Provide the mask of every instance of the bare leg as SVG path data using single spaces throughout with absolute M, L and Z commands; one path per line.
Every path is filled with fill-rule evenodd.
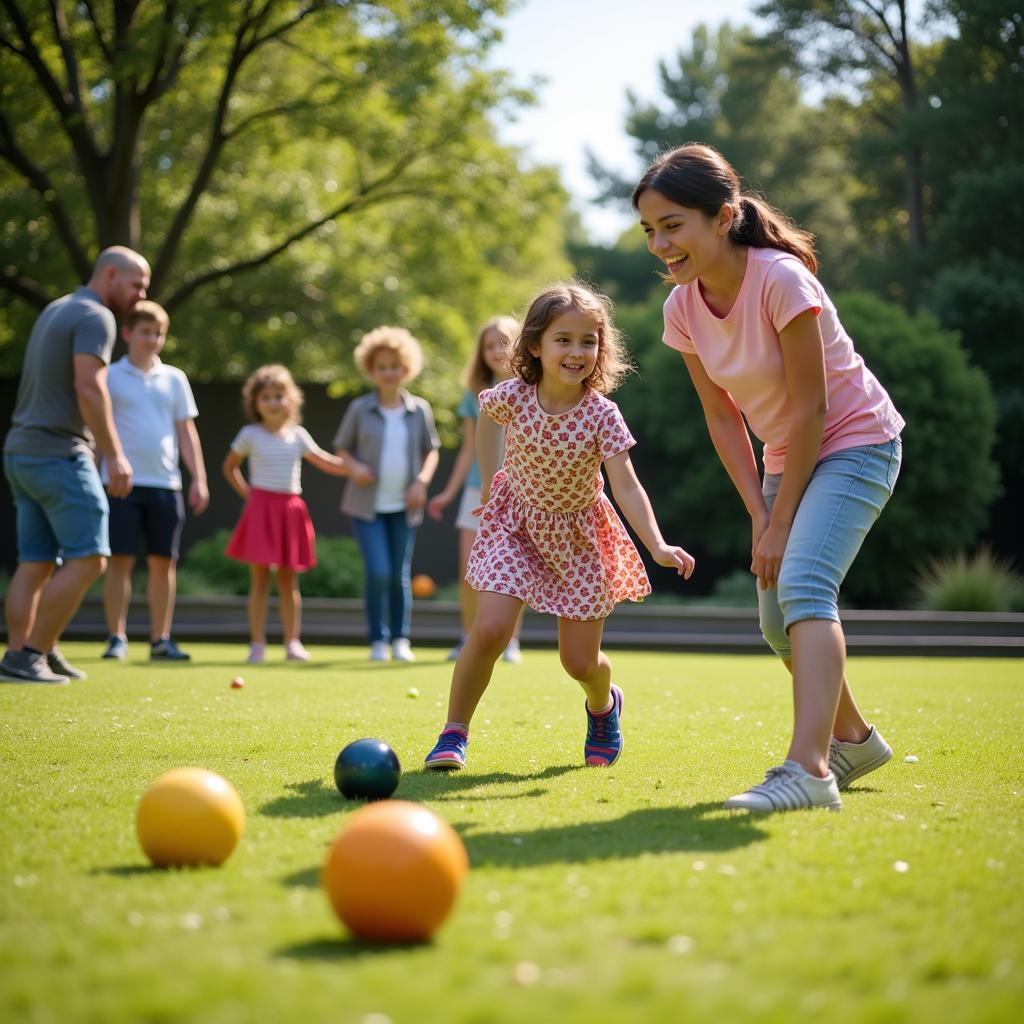
M 494 665 L 511 638 L 517 617 L 521 613 L 522 601 L 506 595 L 484 592 L 478 595 L 476 616 L 471 631 L 454 667 L 448 710 L 448 721 L 468 725 L 490 681 Z
M 170 637 L 176 590 L 176 565 L 173 559 L 160 556 L 149 556 L 147 560 L 148 568 L 147 596 L 150 616 L 150 638 L 153 643 Z
M 828 773 L 829 742 L 835 725 L 845 667 L 845 642 L 841 626 L 833 620 L 809 619 L 794 623 L 789 630 L 793 657 L 794 726 L 793 737 L 787 757 L 800 763 L 811 774 L 823 779 Z
M 459 595 L 461 616 L 462 636 L 467 636 L 472 628 L 477 609 L 478 599 L 477 591 L 472 588 L 465 579 L 468 563 L 469 554 L 476 534 L 474 530 L 458 529 L 458 549 Z
M 870 731 L 870 727 L 860 711 L 854 699 L 844 671 L 835 722 L 833 728 L 833 737 L 845 742 L 860 743 L 866 739 Z M 789 659 L 782 662 L 791 673 L 793 664 Z
M 126 555 L 111 555 L 103 583 L 103 599 L 108 635 L 126 636 L 126 625 L 132 590 L 132 574 L 135 562 L 134 556 Z
M 54 562 L 20 562 L 17 567 L 8 587 L 5 599 L 5 616 L 7 628 L 8 644 L 11 650 L 20 650 L 25 644 L 35 622 L 41 593 L 56 567 Z
M 256 644 L 265 644 L 266 636 L 265 631 L 268 599 L 270 584 L 270 570 L 269 566 L 250 564 L 250 589 L 247 605 L 251 643 Z
M 42 652 L 52 651 L 65 627 L 78 609 L 87 590 L 102 574 L 106 566 L 106 558 L 98 555 L 77 559 L 69 559 L 49 577 L 37 598 L 34 619 L 27 636 L 22 643 Z M 11 603 L 11 592 L 14 588 L 14 579 L 8 594 L 8 603 Z
M 560 618 L 558 622 L 558 638 L 560 658 L 563 666 L 568 674 L 579 683 L 586 693 L 587 703 L 591 711 L 598 712 L 606 710 L 611 702 L 611 663 L 600 647 L 605 619 L 577 621 Z
M 282 622 L 284 642 L 286 646 L 291 642 L 299 640 L 301 629 L 301 595 L 298 583 L 298 575 L 293 568 L 278 568 L 276 577 L 279 600 L 279 606 Z

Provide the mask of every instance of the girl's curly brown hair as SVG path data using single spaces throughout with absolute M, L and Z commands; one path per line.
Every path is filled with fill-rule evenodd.
M 304 402 L 304 392 L 295 382 L 289 370 L 281 364 L 269 364 L 260 367 L 253 372 L 246 381 L 242 390 L 244 412 L 251 422 L 262 422 L 257 409 L 257 400 L 260 393 L 269 386 L 282 389 L 290 400 L 291 414 L 289 422 L 300 423 L 302 418 L 302 410 Z
M 613 324 L 613 305 L 609 297 L 574 278 L 547 288 L 533 300 L 524 317 L 521 331 L 513 346 L 510 361 L 514 374 L 528 384 L 538 384 L 542 375 L 541 361 L 531 351 L 531 347 L 539 346 L 544 332 L 555 319 L 572 308 L 592 318 L 597 328 L 599 342 L 595 368 L 583 384 L 602 394 L 610 394 L 634 368 L 627 355 L 621 334 Z

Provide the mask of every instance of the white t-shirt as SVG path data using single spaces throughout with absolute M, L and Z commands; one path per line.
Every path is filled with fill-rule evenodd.
M 249 424 L 241 429 L 231 444 L 231 451 L 249 460 L 248 475 L 250 486 L 273 492 L 301 494 L 301 462 L 306 453 L 315 451 L 318 447 L 304 427 L 297 425 L 286 426 L 279 433 L 273 433 L 258 424 Z
M 405 510 L 405 495 L 409 482 L 408 451 L 408 428 L 405 422 L 405 406 L 400 406 L 394 409 L 380 408 L 384 421 L 384 431 L 378 475 L 378 482 L 374 508 L 377 513 L 391 513 Z
M 179 466 L 179 450 L 176 426 L 178 422 L 195 418 L 198 412 L 188 380 L 181 370 L 162 363 L 158 357 L 147 372 L 135 367 L 125 355 L 111 365 L 108 372 L 108 386 L 112 403 L 114 421 L 127 459 L 132 468 L 134 485 L 176 490 L 182 490 L 182 478 Z M 104 458 L 101 468 L 103 483 L 109 482 L 108 465 Z

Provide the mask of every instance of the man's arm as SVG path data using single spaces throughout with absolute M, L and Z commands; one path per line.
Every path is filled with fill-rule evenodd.
M 74 389 L 80 411 L 95 440 L 98 450 L 107 459 L 109 481 L 106 488 L 112 497 L 125 497 L 132 490 L 132 469 L 124 454 L 113 418 L 112 405 L 107 384 L 107 365 L 94 355 L 76 354 L 74 358 Z

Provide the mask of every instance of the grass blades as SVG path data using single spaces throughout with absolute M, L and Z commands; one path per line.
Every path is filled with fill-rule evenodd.
M 314 662 L 245 666 L 241 645 L 191 645 L 192 665 L 149 664 L 139 643 L 126 663 L 99 661 L 100 645 L 67 644 L 65 653 L 91 677 L 63 688 L 0 685 L 0 1020 L 71 1022 L 303 1020 L 379 1024 L 632 1021 L 1015 1021 L 1024 999 L 1024 868 L 1020 852 L 1024 782 L 1022 661 L 858 658 L 850 662 L 850 679 L 867 715 L 895 747 L 892 763 L 852 785 L 840 814 L 813 811 L 758 819 L 720 810 L 721 799 L 747 786 L 785 756 L 790 718 L 788 682 L 780 666 L 769 658 L 614 652 L 615 677 L 626 693 L 623 758 L 608 771 L 582 768 L 583 693 L 563 675 L 555 651 L 528 651 L 521 666 L 499 664 L 473 727 L 468 770 L 456 775 L 424 774 L 419 766 L 443 721 L 450 671 L 442 650 L 421 649 L 413 665 L 368 665 L 364 649 L 314 647 Z M 381 948 L 352 940 L 333 916 L 317 880 L 329 844 L 353 808 L 333 788 L 333 762 L 342 745 L 365 735 L 390 742 L 405 770 L 396 796 L 431 806 L 463 835 L 473 864 L 454 914 L 429 944 Z M 221 869 L 159 871 L 148 867 L 134 835 L 134 812 L 142 791 L 163 770 L 198 765 L 225 775 L 241 793 L 249 820 L 240 846 Z M 239 672 L 246 688 L 228 688 Z

